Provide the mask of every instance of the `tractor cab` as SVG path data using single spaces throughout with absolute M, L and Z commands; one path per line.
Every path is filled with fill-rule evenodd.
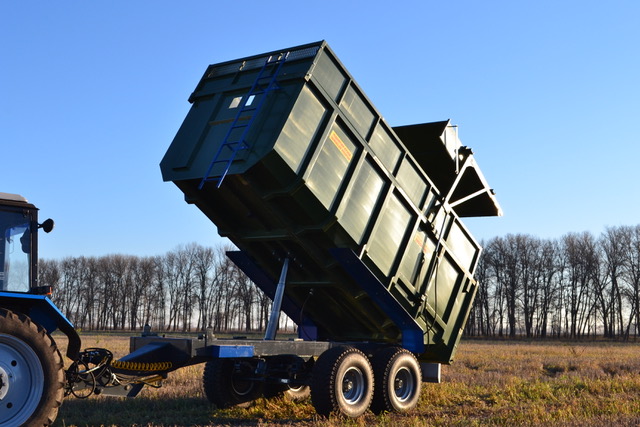
M 47 294 L 51 290 L 39 287 L 37 277 L 37 230 L 42 227 L 45 232 L 52 231 L 53 221 L 49 219 L 42 224 L 38 224 L 38 209 L 21 196 L 7 193 L 0 193 L 0 291 L 40 294 Z

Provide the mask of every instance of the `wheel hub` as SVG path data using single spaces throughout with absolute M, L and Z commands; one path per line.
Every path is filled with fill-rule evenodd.
M 394 389 L 396 397 L 399 401 L 404 402 L 411 398 L 415 390 L 416 385 L 413 379 L 411 372 L 405 367 L 399 369 L 394 380 Z
M 255 383 L 249 379 L 253 373 L 253 367 L 247 363 L 242 363 L 238 366 L 234 367 L 234 371 L 231 378 L 231 386 L 233 390 L 237 395 L 241 396 L 245 396 L 250 394 L 253 390 L 255 386 Z
M 365 392 L 365 382 L 364 375 L 360 369 L 351 366 L 346 372 L 343 378 L 342 385 L 342 393 L 346 401 L 350 404 L 356 404 L 361 400 Z
M 7 394 L 9 390 L 9 377 L 7 373 L 4 368 L 0 365 L 0 401 L 4 399 L 4 398 Z
M 10 335 L 0 334 L 0 397 L 3 409 L 0 413 L 0 425 L 22 425 L 38 407 L 43 392 L 45 379 L 43 370 L 37 355 L 33 349 L 25 342 L 18 338 Z

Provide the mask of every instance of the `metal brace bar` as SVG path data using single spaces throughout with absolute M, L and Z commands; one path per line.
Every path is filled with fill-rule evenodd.
M 280 277 L 273 300 L 270 316 L 264 339 L 267 340 L 274 340 L 276 335 L 277 327 L 279 322 L 281 306 L 284 293 L 287 274 L 290 260 L 287 256 L 284 261 Z

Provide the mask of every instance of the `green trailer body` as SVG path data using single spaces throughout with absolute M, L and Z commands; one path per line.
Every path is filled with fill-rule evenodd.
M 501 215 L 501 209 L 468 148 L 461 145 L 456 128 L 447 121 L 391 128 L 324 41 L 210 65 L 190 98 L 192 107 L 160 164 L 164 181 L 172 181 L 184 193 L 186 202 L 196 205 L 217 227 L 220 235 L 228 238 L 241 250 L 233 258 L 265 292 L 272 296 L 285 258 L 290 258 L 282 310 L 299 325 L 301 338 L 318 340 L 399 343 L 426 362 L 451 363 L 478 287 L 473 275 L 482 250 L 462 222 L 460 217 Z

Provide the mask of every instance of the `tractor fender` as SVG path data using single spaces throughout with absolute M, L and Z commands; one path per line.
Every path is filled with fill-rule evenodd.
M 73 325 L 51 300 L 47 295 L 40 295 L 0 291 L 0 308 L 4 308 L 27 315 L 33 322 L 38 324 L 46 330 L 49 335 L 58 329 L 68 337 L 68 345 L 66 355 L 72 360 L 77 360 L 80 350 L 81 344 L 81 340 Z

